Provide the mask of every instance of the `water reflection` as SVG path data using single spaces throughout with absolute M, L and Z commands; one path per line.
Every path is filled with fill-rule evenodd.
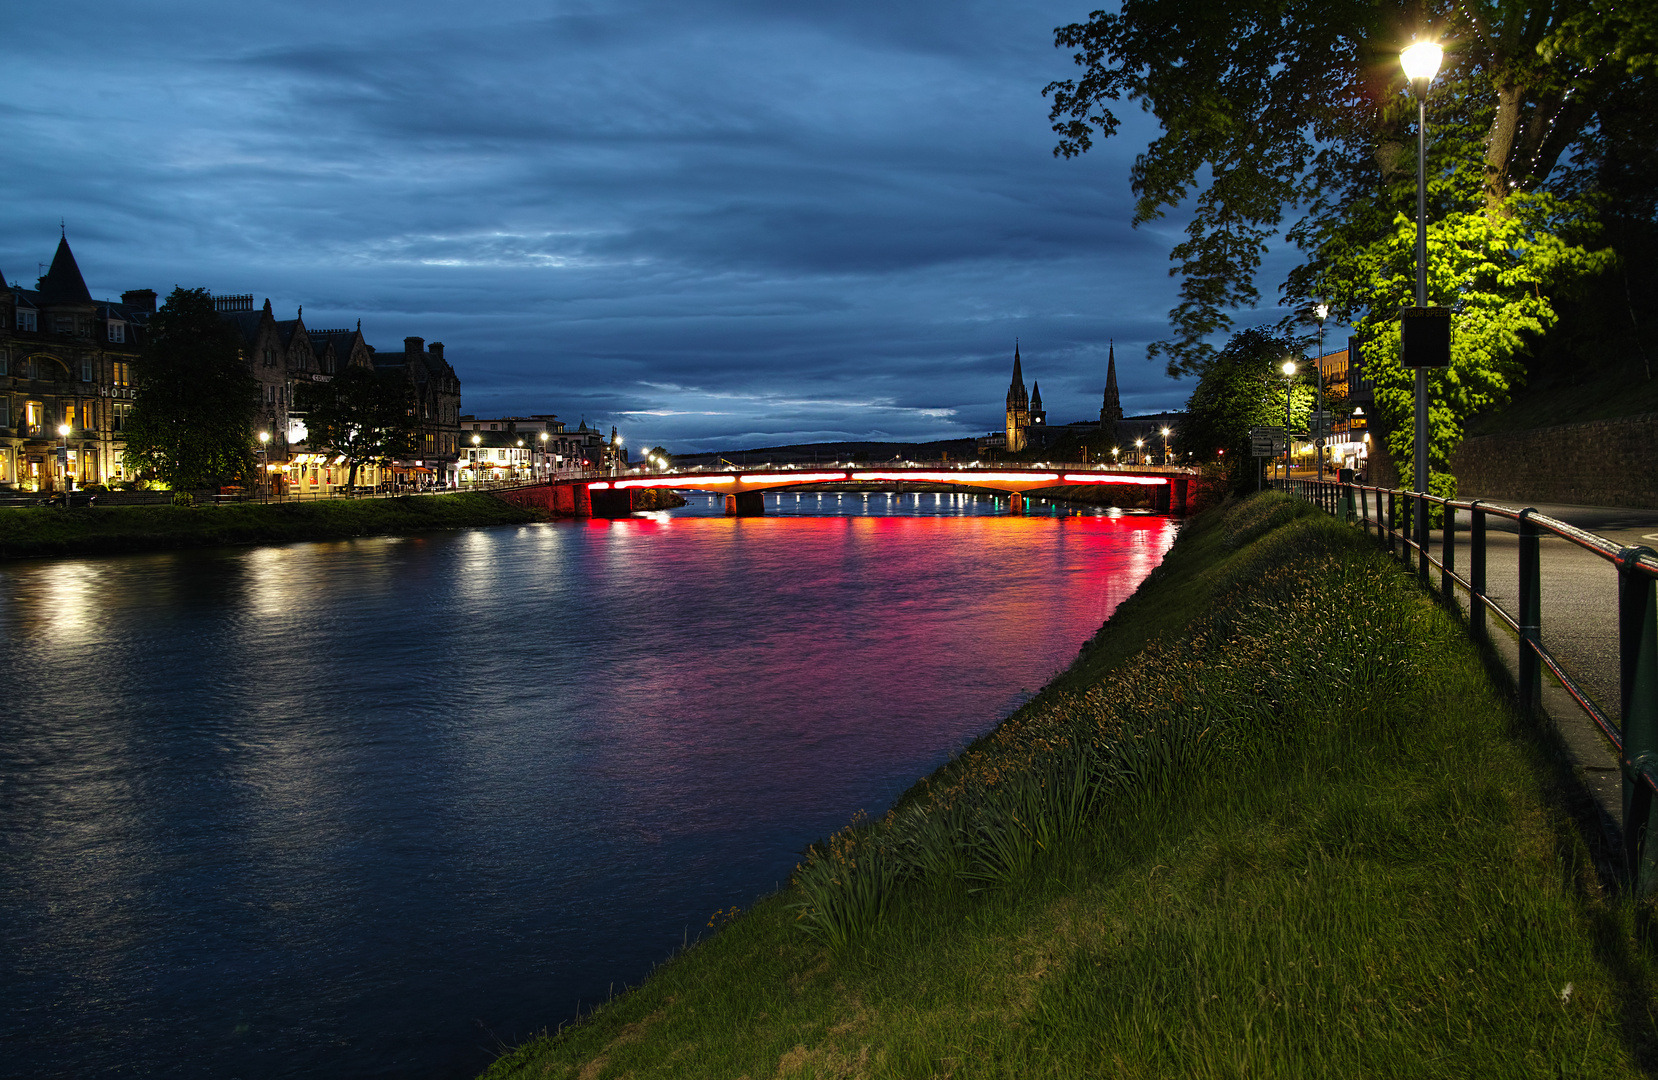
M 1156 516 L 996 517 L 990 500 L 928 494 L 894 496 L 893 516 L 859 517 L 863 493 L 770 496 L 768 518 L 724 519 L 722 500 L 635 518 L 263 549 L 8 564 L 0 574 L 0 628 L 10 648 L 0 679 L 0 980 L 7 988 L 0 1025 L 12 1069 L 27 1075 L 470 1075 L 494 1047 L 566 1018 L 612 983 L 636 979 L 715 908 L 744 903 L 786 876 L 801 845 L 891 798 L 1060 667 L 1167 549 L 1174 525 Z

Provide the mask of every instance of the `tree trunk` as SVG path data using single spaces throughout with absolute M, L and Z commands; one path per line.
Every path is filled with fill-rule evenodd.
M 1506 85 L 1498 89 L 1498 105 L 1492 121 L 1485 158 L 1485 202 L 1487 215 L 1493 219 L 1507 216 L 1506 201 L 1509 191 L 1509 162 L 1518 131 L 1522 90 L 1518 86 Z
M 356 460 L 352 458 L 350 465 L 348 476 L 348 494 L 353 494 L 356 486 L 355 482 L 358 471 L 360 467 L 360 463 Z

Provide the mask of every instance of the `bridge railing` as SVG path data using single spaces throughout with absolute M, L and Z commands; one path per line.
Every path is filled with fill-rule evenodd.
M 1622 778 L 1624 855 L 1629 876 L 1642 896 L 1658 891 L 1658 672 L 1658 553 L 1644 546 L 1626 546 L 1524 507 L 1518 509 L 1481 500 L 1460 501 L 1402 489 L 1292 478 L 1275 485 L 1365 529 L 1415 571 L 1423 587 L 1458 611 L 1457 590 L 1468 595 L 1467 628 L 1475 639 L 1486 638 L 1488 611 L 1518 637 L 1518 704 L 1528 715 L 1540 706 L 1543 671 L 1547 669 L 1616 749 Z M 1618 603 L 1619 721 L 1615 721 L 1542 641 L 1542 572 L 1540 542 L 1545 535 L 1556 536 L 1603 560 L 1616 575 Z M 1488 521 L 1493 517 L 1515 522 L 1518 534 L 1516 611 L 1508 611 L 1487 592 Z M 1469 566 L 1461 573 L 1454 563 L 1459 518 L 1466 520 Z M 1430 514 L 1441 518 L 1437 556 L 1429 534 Z

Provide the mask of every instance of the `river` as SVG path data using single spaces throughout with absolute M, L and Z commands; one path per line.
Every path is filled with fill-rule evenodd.
M 621 990 L 704 928 L 714 910 L 745 905 L 786 880 L 802 848 L 865 809 L 874 814 L 1049 679 L 1163 557 L 1177 524 L 1160 515 L 1050 508 L 1019 519 L 969 495 L 769 495 L 766 518 L 727 519 L 702 495 L 675 512 L 395 538 L 0 564 L 0 1046 L 6 1075 L 83 1077 L 473 1076 L 499 1051 Z

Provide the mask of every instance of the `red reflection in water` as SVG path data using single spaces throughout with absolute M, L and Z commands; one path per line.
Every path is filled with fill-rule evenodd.
M 607 533 L 605 573 L 592 579 L 606 607 L 638 604 L 629 585 L 647 581 L 661 593 L 639 648 L 619 650 L 603 671 L 607 694 L 595 717 L 606 776 L 628 792 L 617 799 L 648 817 L 652 793 L 671 790 L 679 810 L 666 826 L 672 832 L 726 828 L 785 810 L 791 825 L 833 829 L 857 808 L 877 809 L 961 744 L 982 733 L 1062 668 L 1159 561 L 1176 534 L 1173 521 L 1150 516 L 1035 518 L 989 517 L 655 518 L 592 523 Z

